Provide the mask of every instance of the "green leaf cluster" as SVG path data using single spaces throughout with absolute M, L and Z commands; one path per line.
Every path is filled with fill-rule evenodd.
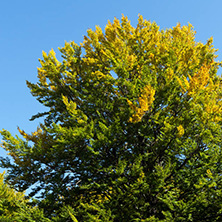
M 20 222 L 24 221 L 31 222 L 39 221 L 40 222 L 50 222 L 50 220 L 45 217 L 44 218 L 43 210 L 41 210 L 37 207 L 33 207 L 28 199 L 26 199 L 24 193 L 17 192 L 6 184 L 4 182 L 4 174 L 0 174 L 0 221 L 9 222 L 13 221 Z

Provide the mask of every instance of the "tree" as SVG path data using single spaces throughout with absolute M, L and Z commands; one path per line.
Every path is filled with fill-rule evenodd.
M 50 220 L 44 217 L 43 212 L 37 208 L 30 205 L 29 204 L 29 200 L 25 199 L 25 197 L 24 193 L 22 193 L 16 192 L 12 189 L 6 184 L 4 182 L 4 174 L 0 174 L 0 221 L 9 222 L 14 221 L 18 222 L 23 221 L 33 222 L 34 221 L 45 222 L 49 222 Z
M 216 61 L 216 51 L 213 47 L 211 37 L 205 44 L 195 41 L 195 32 L 191 25 L 183 26 L 179 24 L 171 29 L 160 30 L 157 25 L 146 20 L 139 16 L 136 28 L 132 27 L 129 20 L 123 16 L 121 20 L 115 19 L 113 23 L 109 22 L 103 31 L 97 26 L 95 31 L 89 30 L 82 43 L 78 45 L 73 42 L 67 43 L 60 50 L 63 60 L 58 61 L 52 49 L 47 55 L 44 51 L 38 70 L 38 83 L 26 82 L 33 96 L 41 103 L 48 108 L 47 112 L 36 114 L 31 120 L 44 116 L 44 121 L 35 132 L 30 134 L 18 129 L 23 138 L 14 137 L 6 130 L 1 131 L 3 138 L 3 147 L 13 159 L 1 158 L 1 166 L 9 169 L 6 182 L 20 191 L 33 187 L 30 196 L 40 195 L 39 207 L 44 209 L 45 214 L 50 218 L 55 214 L 59 219 L 64 205 L 72 209 L 72 213 L 78 221 L 216 221 L 222 221 L 221 136 L 222 117 L 221 78 L 216 74 L 221 63 Z

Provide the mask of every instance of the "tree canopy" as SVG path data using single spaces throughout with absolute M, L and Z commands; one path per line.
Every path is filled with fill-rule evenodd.
M 28 133 L 19 128 L 20 136 L 14 137 L 6 130 L 1 131 L 3 138 L 2 146 L 13 159 L 1 158 L 1 167 L 8 168 L 6 182 L 21 192 L 31 187 L 30 197 L 39 198 L 38 206 L 50 220 L 56 217 L 61 221 L 73 220 L 86 221 L 222 221 L 222 174 L 221 131 L 222 122 L 221 77 L 216 74 L 222 63 L 216 61 L 217 56 L 210 37 L 205 44 L 195 41 L 195 32 L 190 24 L 186 26 L 177 25 L 171 29 L 161 30 L 156 23 L 148 21 L 139 16 L 137 26 L 133 27 L 127 17 L 123 16 L 121 20 L 115 19 L 107 24 L 104 31 L 97 25 L 95 31 L 89 29 L 82 43 L 66 42 L 64 47 L 60 49 L 62 61 L 58 60 L 53 49 L 48 54 L 44 52 L 38 70 L 38 83 L 26 82 L 33 96 L 49 110 L 35 115 L 30 120 L 44 116 L 44 121 L 35 132 Z M 64 213 L 64 206 L 68 206 L 70 214 Z

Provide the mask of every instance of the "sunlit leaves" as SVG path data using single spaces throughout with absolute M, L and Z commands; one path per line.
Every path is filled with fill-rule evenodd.
M 137 122 L 141 121 L 141 120 L 143 116 L 150 108 L 154 100 L 155 91 L 150 85 L 146 85 L 148 86 L 144 87 L 142 94 L 138 99 L 139 106 L 140 106 L 139 108 L 132 103 L 132 102 L 128 100 L 129 105 L 131 108 L 135 113 L 130 119 L 129 121 L 134 123 Z
M 177 127 L 178 132 L 177 136 L 178 134 L 178 137 L 182 137 L 184 133 L 184 129 L 182 125 L 181 125 Z
M 6 221 L 4 222 L 10 221 L 31 221 L 48 222 L 52 221 L 48 219 L 43 216 L 43 211 L 38 209 L 38 207 L 32 207 L 29 201 L 26 197 L 25 199 L 25 194 L 20 192 L 17 192 L 4 183 L 4 173 L 0 175 L 0 221 Z
M 221 221 L 222 193 L 221 164 L 222 160 L 221 143 L 222 104 L 221 99 L 221 77 L 216 75 L 221 63 L 216 61 L 217 56 L 211 38 L 205 43 L 195 42 L 195 32 L 192 25 L 182 26 L 178 24 L 173 28 L 161 30 L 155 22 L 148 21 L 139 16 L 137 25 L 133 27 L 125 15 L 120 20 L 115 18 L 113 22 L 109 21 L 104 30 L 97 25 L 95 30 L 89 29 L 82 43 L 66 42 L 63 48 L 59 48 L 63 60 L 60 63 L 52 49 L 48 54 L 44 52 L 38 70 L 38 80 L 36 84 L 28 82 L 32 95 L 47 108 L 47 112 L 33 116 L 32 120 L 45 116 L 44 123 L 34 132 L 29 134 L 19 129 L 23 139 L 13 136 L 5 130 L 2 131 L 4 147 L 15 162 L 2 158 L 2 166 L 10 168 L 8 182 L 22 190 L 35 184 L 32 195 L 42 191 L 42 198 L 39 205 L 45 209 L 47 215 L 55 214 L 59 221 L 68 218 L 73 214 L 78 221 L 207 221 Z M 62 206 L 67 203 L 71 214 Z

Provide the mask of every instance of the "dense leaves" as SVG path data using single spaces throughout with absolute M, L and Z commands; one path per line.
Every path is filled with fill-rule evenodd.
M 23 221 L 32 222 L 36 221 L 43 222 L 50 222 L 50 220 L 44 217 L 43 212 L 36 207 L 32 207 L 29 200 L 25 199 L 25 195 L 22 193 L 16 192 L 7 185 L 4 182 L 4 174 L 0 174 L 0 221 L 9 222 L 14 221 L 18 222 Z
M 33 187 L 30 196 L 41 197 L 38 204 L 49 218 L 56 217 L 61 221 L 71 219 L 81 221 L 222 221 L 221 136 L 222 111 L 221 106 L 221 78 L 216 74 L 220 65 L 217 61 L 211 38 L 205 44 L 195 41 L 195 32 L 191 25 L 181 27 L 180 23 L 172 29 L 160 30 L 156 24 L 145 20 L 140 15 L 136 28 L 132 27 L 127 18 L 123 16 L 121 20 L 115 19 L 107 24 L 104 31 L 98 26 L 95 31 L 90 29 L 80 45 L 70 42 L 60 49 L 63 60 L 61 62 L 57 59 L 53 50 L 48 54 L 44 53 L 37 72 L 39 80 L 36 84 L 27 82 L 32 94 L 41 103 L 48 108 L 48 112 L 36 114 L 31 120 L 41 117 L 46 117 L 44 121 L 35 132 L 29 134 L 19 129 L 22 139 L 18 137 L 14 138 L 8 131 L 2 129 L 3 145 L 14 161 L 2 158 L 1 166 L 9 169 L 6 181 L 20 191 Z

